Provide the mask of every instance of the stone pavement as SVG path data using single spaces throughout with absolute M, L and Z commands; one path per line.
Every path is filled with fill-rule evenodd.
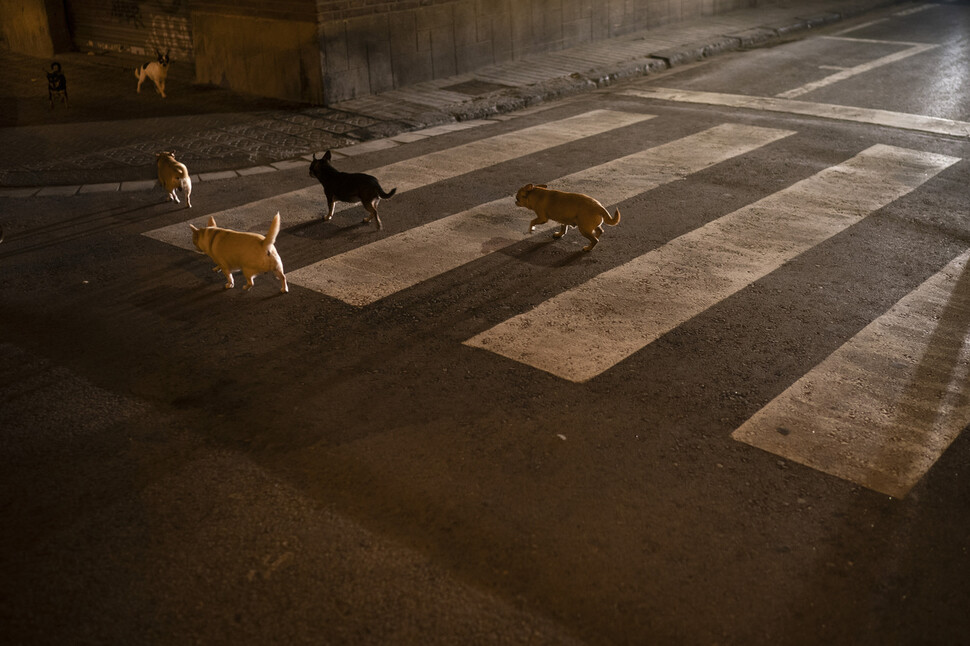
M 0 50 L 0 193 L 0 197 L 22 198 L 37 195 L 69 195 L 106 191 L 148 190 L 155 187 L 154 151 L 174 149 L 192 173 L 194 182 L 214 181 L 305 166 L 312 155 L 333 148 L 340 155 L 353 155 L 477 125 L 541 103 L 737 49 L 762 46 L 803 35 L 805 31 L 903 2 L 899 0 L 782 0 L 767 7 L 741 10 L 718 16 L 697 18 L 600 42 L 498 64 L 477 71 L 322 107 L 240 95 L 222 88 L 194 84 L 191 65 L 172 62 L 164 100 L 147 81 L 138 95 L 133 68 L 145 61 L 120 54 L 91 55 L 74 52 L 56 55 L 67 77 L 71 105 L 48 107 L 45 75 L 51 61 Z

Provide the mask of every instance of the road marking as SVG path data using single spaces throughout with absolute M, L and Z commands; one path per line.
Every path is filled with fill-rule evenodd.
M 625 91 L 620 94 L 642 98 L 778 112 L 869 124 L 960 137 L 970 137 L 970 122 L 959 121 L 934 117 L 863 108 L 768 97 L 764 97 L 651 87 L 647 89 Z
M 482 348 L 575 382 L 582 382 L 595 377 L 678 326 L 773 271 L 800 254 L 862 220 L 871 213 L 905 195 L 960 159 L 877 144 L 839 165 L 824 170 L 781 191 L 715 220 L 623 265 L 606 272 L 464 342 L 468 345 Z
M 970 272 L 967 267 L 970 252 L 965 252 L 867 327 L 768 404 L 733 433 L 733 438 L 777 455 L 898 498 L 904 497 L 970 422 Z
M 929 44 L 906 43 L 891 41 L 882 41 L 832 36 L 824 36 L 820 38 L 832 40 L 842 40 L 854 42 L 888 44 L 908 45 L 907 49 L 869 61 L 843 70 L 802 86 L 777 94 L 776 97 L 791 99 L 878 68 L 936 48 L 939 45 Z
M 521 129 L 408 159 L 369 171 L 378 178 L 385 189 L 398 188 L 398 194 L 523 156 L 652 119 L 655 115 L 608 110 L 595 110 L 571 117 Z M 275 196 L 213 214 L 219 226 L 238 230 L 263 232 L 274 214 L 279 211 L 286 228 L 319 218 L 327 205 L 321 185 L 314 186 Z M 204 227 L 209 215 L 143 233 L 149 237 L 190 250 L 194 247 L 187 232 L 189 223 Z M 354 204 L 338 203 L 337 211 L 352 208 Z
M 925 4 L 913 8 L 900 11 L 893 14 L 895 16 L 902 17 L 907 16 L 921 12 L 939 6 L 934 4 Z
M 513 197 L 493 201 L 304 267 L 288 274 L 288 282 L 323 293 L 353 305 L 364 306 L 526 238 L 531 212 L 515 207 Z M 551 186 L 592 195 L 608 206 L 793 134 L 789 131 L 733 124 L 724 124 L 684 138 L 595 166 L 551 182 Z
M 867 22 L 835 32 L 833 35 L 838 36 L 847 34 L 852 32 L 861 30 L 875 25 L 884 22 L 888 20 L 887 18 L 882 18 Z

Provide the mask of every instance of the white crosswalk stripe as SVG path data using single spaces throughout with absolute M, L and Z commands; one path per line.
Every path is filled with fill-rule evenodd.
M 521 240 L 532 216 L 515 207 L 513 197 L 494 201 L 316 263 L 290 273 L 288 277 L 292 284 L 309 288 L 359 306 L 369 304 Z M 608 206 L 793 134 L 789 131 L 733 124 L 724 124 L 687 137 L 602 164 L 550 182 L 550 186 L 590 194 Z
M 959 159 L 882 145 L 876 145 L 838 166 L 829 168 L 788 188 L 712 222 L 634 260 L 602 274 L 466 341 L 471 346 L 482 348 L 573 381 L 581 382 L 595 377 L 679 325 L 774 270 L 800 254 L 863 219 L 872 212 L 902 197 Z
M 571 117 L 513 131 L 409 159 L 369 171 L 378 178 L 386 190 L 397 188 L 398 194 L 510 160 L 651 119 L 655 115 L 609 110 L 594 110 Z M 272 216 L 279 210 L 285 228 L 319 218 L 327 205 L 321 186 L 312 186 L 212 214 L 219 226 L 237 230 L 263 232 Z M 192 249 L 188 223 L 183 222 L 147 232 L 143 235 L 186 249 Z M 189 222 L 197 226 L 205 226 L 208 215 Z M 338 203 L 337 211 L 351 208 L 352 204 Z
M 775 454 L 895 497 L 902 497 L 923 476 L 970 421 L 970 326 L 965 315 L 970 308 L 970 272 L 966 271 L 970 252 L 965 252 L 890 309 L 743 424 L 731 437 Z
M 624 91 L 625 95 L 649 99 L 720 106 L 803 115 L 813 117 L 897 128 L 958 137 L 970 137 L 970 122 L 890 111 L 780 98 L 730 94 L 682 89 L 662 88 L 653 86 L 645 89 Z

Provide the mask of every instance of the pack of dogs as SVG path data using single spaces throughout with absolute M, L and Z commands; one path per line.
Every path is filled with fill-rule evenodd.
M 211 216 L 205 229 L 190 224 L 193 243 L 198 251 L 209 256 L 216 264 L 213 271 L 221 271 L 226 278 L 225 289 L 234 288 L 232 272 L 241 271 L 246 278 L 245 290 L 251 289 L 255 275 L 273 271 L 281 284 L 281 293 L 286 293 L 288 288 L 282 262 L 275 245 L 281 224 L 280 215 L 277 211 L 266 235 L 220 228 Z M 515 193 L 515 205 L 532 210 L 536 216 L 529 224 L 528 232 L 534 231 L 536 226 L 551 220 L 561 225 L 552 238 L 559 239 L 571 228 L 577 228 L 589 242 L 582 250 L 587 253 L 595 247 L 604 231 L 603 224 L 616 227 L 622 217 L 618 208 L 611 214 L 598 200 L 586 194 L 549 189 L 547 185 L 529 183 Z M 376 177 L 365 173 L 348 173 L 337 170 L 332 163 L 332 154 L 329 150 L 320 158 L 313 154 L 308 175 L 316 178 L 324 189 L 328 208 L 322 220 L 328 221 L 334 217 L 336 202 L 361 203 L 368 214 L 363 223 L 374 221 L 378 231 L 383 227 L 376 207 L 381 199 L 390 199 L 396 192 L 396 187 L 386 192 Z M 174 191 L 181 189 L 185 194 L 188 205 L 192 182 L 184 165 L 176 161 L 173 152 L 156 153 L 159 180 L 171 200 L 179 201 Z
M 211 216 L 206 227 L 200 228 L 190 224 L 193 243 L 198 251 L 209 256 L 216 264 L 213 271 L 221 271 L 226 278 L 225 289 L 234 288 L 233 272 L 241 271 L 246 278 L 245 291 L 253 287 L 255 275 L 273 271 L 281 284 L 281 293 L 289 292 L 282 262 L 275 244 L 281 225 L 281 217 L 277 212 L 266 235 L 218 227 Z M 589 253 L 597 244 L 604 231 L 603 225 L 616 226 L 620 221 L 619 208 L 612 215 L 600 202 L 588 195 L 551 189 L 547 185 L 529 183 L 515 193 L 515 205 L 532 210 L 536 216 L 529 224 L 529 233 L 537 226 L 551 220 L 562 225 L 552 238 L 559 239 L 571 228 L 576 228 L 589 242 L 582 250 Z M 367 213 L 362 223 L 374 223 L 378 232 L 384 227 L 378 212 L 379 201 L 395 196 L 397 189 L 385 190 L 375 176 L 364 173 L 343 172 L 334 167 L 332 152 L 328 150 L 319 159 L 314 153 L 309 168 L 309 175 L 317 179 L 324 191 L 328 208 L 322 220 L 332 220 L 338 202 L 361 204 Z M 192 179 L 186 165 L 177 160 L 175 151 L 158 151 L 155 155 L 158 182 L 165 192 L 167 201 L 180 204 L 179 191 L 184 195 L 186 208 L 191 208 Z M 170 62 L 169 53 L 156 50 L 156 59 L 145 63 L 134 70 L 137 81 L 136 92 L 140 93 L 144 81 L 151 80 L 161 97 L 166 98 L 165 87 Z M 50 106 L 52 110 L 56 99 L 67 105 L 67 82 L 60 63 L 54 61 L 47 75 Z M 0 243 L 4 236 L 0 228 Z
M 245 291 L 253 287 L 255 275 L 273 271 L 281 285 L 281 293 L 289 292 L 282 261 L 274 244 L 281 228 L 280 212 L 276 213 L 266 235 L 218 227 L 211 215 L 205 228 L 199 228 L 190 224 L 192 240 L 197 251 L 206 255 L 216 263 L 213 271 L 221 271 L 226 278 L 225 289 L 234 288 L 233 272 L 241 271 L 246 278 Z M 604 231 L 603 224 L 616 227 L 622 217 L 618 208 L 611 214 L 598 200 L 585 194 L 551 189 L 546 185 L 529 183 L 515 193 L 515 205 L 532 210 L 536 216 L 529 224 L 528 233 L 534 231 L 536 226 L 553 220 L 562 226 L 552 237 L 559 240 L 571 228 L 576 228 L 589 242 L 582 250 L 589 253 L 598 243 Z M 327 210 L 323 217 L 326 222 L 334 217 L 336 202 L 360 203 L 368 213 L 362 223 L 374 222 L 378 231 L 383 227 L 376 207 L 381 199 L 388 199 L 395 195 L 397 188 L 385 191 L 376 177 L 365 173 L 348 173 L 337 170 L 332 163 L 332 154 L 329 150 L 320 158 L 313 154 L 308 175 L 316 178 L 323 188 L 327 203 Z M 156 154 L 159 184 L 166 190 L 168 201 L 179 202 L 176 191 L 180 190 L 185 194 L 186 206 L 190 208 L 191 181 L 187 167 L 176 160 L 174 152 L 164 151 Z

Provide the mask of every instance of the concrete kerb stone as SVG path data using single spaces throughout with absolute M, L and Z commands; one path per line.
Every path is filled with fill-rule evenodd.
M 121 187 L 121 182 L 113 182 L 111 183 L 90 184 L 82 185 L 78 193 L 80 194 L 110 192 L 119 192 Z
M 803 19 L 810 29 L 820 27 L 840 21 L 842 18 L 841 14 L 837 13 L 824 13 L 811 16 L 805 17 Z
M 775 30 L 759 27 L 738 32 L 727 34 L 728 37 L 737 39 L 740 43 L 741 48 L 755 47 L 778 37 L 778 33 Z
M 82 185 L 70 185 L 68 186 L 52 186 L 39 189 L 36 195 L 39 196 L 72 196 L 78 193 Z
M 41 189 L 41 187 L 11 188 L 5 187 L 0 190 L 0 197 L 21 198 L 26 198 L 35 196 Z
M 270 166 L 261 165 L 247 168 L 236 169 L 236 172 L 241 176 L 249 176 L 266 173 L 275 172 L 277 169 Z
M 643 76 L 664 71 L 669 67 L 663 59 L 647 57 L 635 59 L 614 67 L 592 69 L 583 76 L 598 88 L 605 87 L 621 80 Z
M 212 181 L 230 179 L 238 177 L 238 173 L 234 170 L 227 170 L 225 171 L 219 171 L 207 173 L 200 173 L 199 178 L 200 181 Z
M 668 67 L 673 67 L 687 63 L 698 61 L 721 53 L 738 49 L 741 45 L 740 39 L 729 36 L 722 36 L 711 42 L 689 44 L 678 47 L 651 53 L 650 56 L 665 61 Z

